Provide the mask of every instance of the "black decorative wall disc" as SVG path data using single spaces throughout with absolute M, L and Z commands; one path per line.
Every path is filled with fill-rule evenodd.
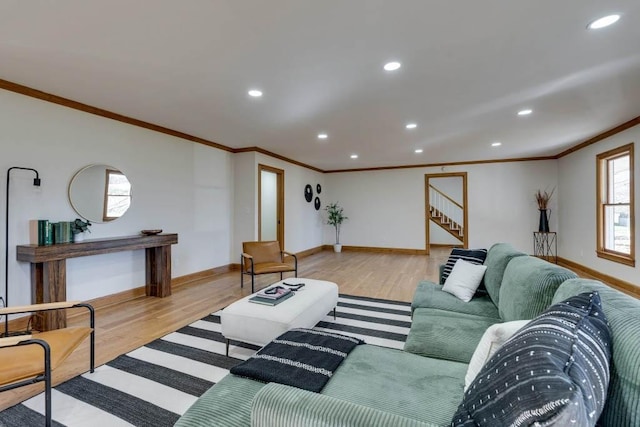
M 305 187 L 305 199 L 307 202 L 311 202 L 313 198 L 313 192 L 312 188 L 310 184 L 307 184 Z
M 316 189 L 317 194 L 320 194 L 322 189 L 320 184 L 317 184 Z
M 321 202 L 319 198 L 320 197 L 316 197 L 314 203 L 316 211 L 317 210 L 319 210 L 321 206 Z

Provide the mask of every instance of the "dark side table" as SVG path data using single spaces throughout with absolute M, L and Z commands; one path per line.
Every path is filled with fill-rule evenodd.
M 553 263 L 557 264 L 557 232 L 533 232 L 533 255 Z

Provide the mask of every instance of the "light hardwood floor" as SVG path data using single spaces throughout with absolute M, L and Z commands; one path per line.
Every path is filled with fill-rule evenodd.
M 173 294 L 166 298 L 141 297 L 119 304 L 96 310 L 96 367 L 101 365 L 123 354 L 191 323 L 217 310 L 250 293 L 250 278 L 246 275 L 244 289 L 240 289 L 240 272 L 236 271 L 218 275 L 210 279 L 192 282 L 173 289 Z M 345 252 L 337 254 L 327 250 L 299 260 L 299 276 L 337 282 L 341 293 L 410 302 L 419 280 L 437 280 L 439 264 L 446 262 L 450 248 L 436 248 L 431 250 L 431 256 L 360 252 Z M 65 363 L 54 372 L 54 385 L 64 381 L 88 370 L 88 343 L 84 343 Z M 0 411 L 44 390 L 43 384 L 35 385 L 0 394 Z M 256 281 L 256 289 L 279 280 L 279 275 L 259 276 Z M 69 325 L 86 325 L 88 321 L 84 314 L 70 317 Z

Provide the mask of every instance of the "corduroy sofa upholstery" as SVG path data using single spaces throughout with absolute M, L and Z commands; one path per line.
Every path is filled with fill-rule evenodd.
M 442 286 L 431 282 L 420 282 L 412 305 L 413 319 L 410 333 L 405 344 L 404 350 L 424 356 L 440 358 L 468 363 L 485 330 L 493 324 L 508 321 L 532 319 L 541 313 L 549 306 L 558 287 L 566 280 L 577 277 L 573 272 L 535 257 L 531 257 L 517 251 L 510 244 L 500 243 L 492 246 L 488 252 L 485 264 L 487 268 L 484 281 L 488 294 L 476 297 L 467 303 L 442 290 Z
M 497 243 L 490 248 L 484 263 L 487 267 L 483 280 L 486 290 L 485 294 L 475 296 L 470 302 L 465 302 L 451 294 L 442 291 L 442 279 L 440 284 L 429 281 L 419 281 L 412 303 L 412 312 L 420 308 L 430 308 L 500 319 L 498 307 L 499 293 L 506 267 L 513 258 L 526 256 L 526 254 L 515 249 L 507 243 Z M 440 277 L 442 278 L 443 269 L 441 266 Z
M 259 426 L 423 426 L 429 427 L 450 425 L 452 417 L 463 397 L 464 378 L 468 367 L 468 363 L 447 359 L 444 350 L 441 358 L 423 356 L 405 351 L 362 344 L 352 351 L 335 373 L 320 394 L 310 392 L 278 384 L 266 384 L 229 374 L 205 393 L 178 421 L 177 427 L 212 426 L 238 427 Z M 507 246 L 501 245 L 496 248 L 502 255 L 510 257 L 507 263 L 500 257 L 503 273 L 499 286 L 487 286 L 497 297 L 498 304 L 490 312 L 492 316 L 448 311 L 443 308 L 414 306 L 414 319 L 410 338 L 434 339 L 420 334 L 419 328 L 427 327 L 419 310 L 431 310 L 430 315 L 437 311 L 439 321 L 449 321 L 460 313 L 470 326 L 476 318 L 484 318 L 486 323 L 478 322 L 477 334 L 487 323 L 516 318 L 533 315 L 548 306 L 583 292 L 595 290 L 599 292 L 604 310 L 608 318 L 613 338 L 611 377 L 606 405 L 598 424 L 604 426 L 621 426 L 640 425 L 640 301 L 596 281 L 569 277 L 565 270 L 525 255 L 511 256 L 516 251 Z M 423 287 L 415 296 L 425 300 L 422 291 L 437 295 L 435 287 Z M 534 280 L 530 269 L 537 269 L 543 279 Z M 541 299 L 534 304 L 532 293 L 542 292 Z M 460 335 L 448 335 L 452 341 L 459 341 Z M 529 285 L 517 284 L 511 289 L 518 278 Z M 521 289 L 524 294 L 519 296 L 513 289 Z M 472 352 L 476 344 L 466 343 Z

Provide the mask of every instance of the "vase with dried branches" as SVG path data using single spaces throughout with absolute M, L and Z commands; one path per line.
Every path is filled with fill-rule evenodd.
M 539 225 L 539 232 L 549 232 L 548 208 L 550 200 L 554 193 L 555 188 L 549 192 L 545 190 L 537 190 L 534 195 L 537 203 L 540 214 Z

